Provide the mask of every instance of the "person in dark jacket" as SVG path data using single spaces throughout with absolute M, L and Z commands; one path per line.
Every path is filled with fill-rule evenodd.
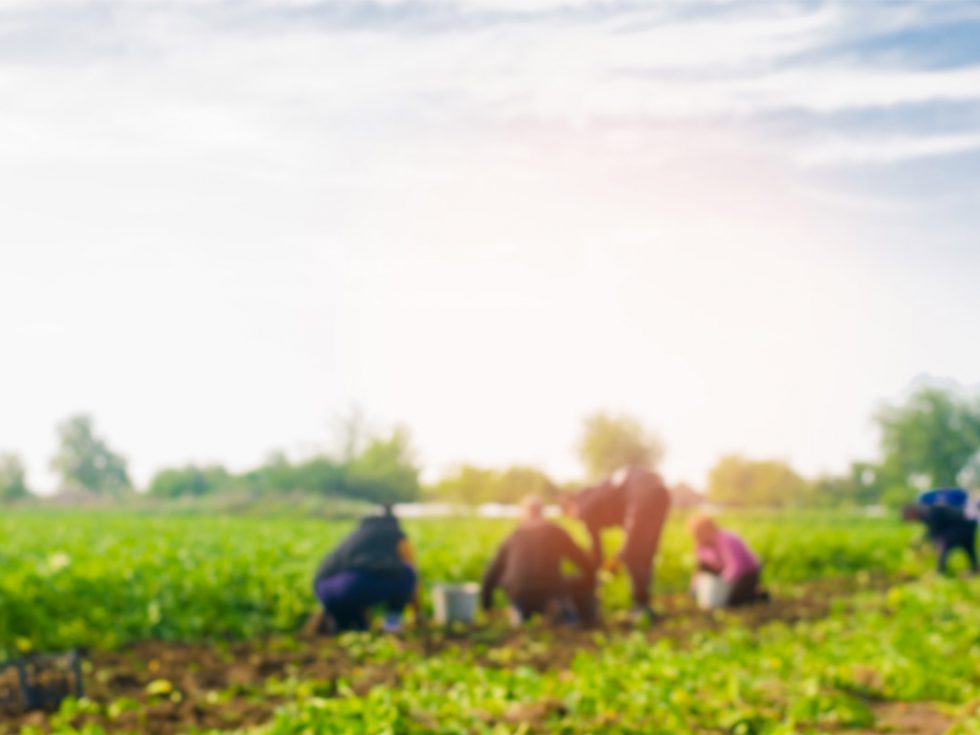
M 589 624 L 594 623 L 595 607 L 595 576 L 593 564 L 587 553 L 578 546 L 564 529 L 544 518 L 541 500 L 531 497 L 523 502 L 523 518 L 519 526 L 504 541 L 483 577 L 481 592 L 482 607 L 489 612 L 493 606 L 493 593 L 498 586 L 504 590 L 519 621 L 524 621 L 533 616 L 554 613 L 561 619 Z M 570 560 L 582 573 L 577 577 L 564 577 L 561 568 L 563 560 Z
M 961 549 L 967 554 L 971 569 L 975 575 L 978 571 L 978 562 L 975 548 L 976 542 L 977 520 L 966 516 L 961 508 L 941 502 L 937 504 L 921 504 L 906 506 L 903 515 L 906 520 L 918 520 L 926 526 L 926 536 L 938 549 L 937 570 L 940 574 L 945 573 L 949 556 L 955 549 Z
M 566 514 L 583 522 L 591 535 L 593 560 L 597 566 L 603 565 L 601 532 L 605 528 L 620 526 L 625 530 L 626 538 L 622 549 L 604 564 L 605 568 L 615 571 L 621 563 L 630 576 L 632 590 L 633 614 L 651 616 L 650 593 L 653 560 L 659 545 L 660 536 L 670 508 L 671 498 L 659 474 L 637 468 L 630 468 L 620 471 L 599 485 L 587 488 L 566 498 L 564 509 Z
M 386 608 L 385 629 L 391 631 L 400 629 L 403 610 L 412 602 L 418 619 L 417 578 L 412 547 L 389 505 L 383 515 L 363 518 L 356 529 L 322 560 L 315 573 L 313 588 L 336 633 L 351 630 L 368 630 L 367 612 L 371 608 L 382 605 Z

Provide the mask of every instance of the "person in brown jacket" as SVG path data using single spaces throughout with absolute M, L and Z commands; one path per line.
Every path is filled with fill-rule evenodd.
M 616 569 L 620 563 L 626 568 L 631 580 L 634 615 L 653 616 L 650 607 L 650 589 L 652 582 L 652 563 L 659 545 L 660 536 L 670 508 L 671 498 L 662 479 L 658 474 L 638 468 L 630 468 L 616 473 L 604 482 L 567 497 L 563 505 L 566 514 L 583 522 L 591 535 L 593 560 L 597 567 L 603 566 L 601 531 L 606 528 L 620 526 L 625 530 L 626 538 L 623 546 L 617 554 L 605 563 L 606 568 Z
M 519 526 L 504 541 L 483 577 L 481 599 L 483 608 L 488 611 L 493 608 L 493 593 L 498 586 L 504 590 L 518 619 L 524 621 L 533 616 L 553 613 L 564 622 L 594 623 L 595 607 L 595 568 L 588 554 L 577 545 L 562 527 L 544 518 L 542 505 L 539 499 L 532 497 L 523 502 L 523 517 Z M 579 577 L 563 577 L 560 564 L 567 558 L 582 572 Z

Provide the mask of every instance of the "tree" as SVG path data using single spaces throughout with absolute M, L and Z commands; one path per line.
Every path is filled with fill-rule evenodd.
M 318 455 L 294 464 L 288 458 L 282 451 L 270 453 L 264 464 L 238 477 L 231 477 L 230 486 L 244 489 L 258 495 L 272 495 L 298 492 L 333 497 L 345 494 L 346 465 L 325 456 Z
M 98 495 L 118 497 L 131 488 L 125 460 L 108 448 L 105 441 L 95 435 L 92 417 L 85 415 L 76 415 L 65 420 L 58 427 L 60 449 L 51 462 L 51 468 L 61 476 L 61 483 L 64 488 L 85 490 Z
M 516 465 L 509 468 L 499 475 L 494 501 L 504 503 L 518 503 L 524 498 L 531 495 L 537 496 L 545 502 L 557 499 L 559 492 L 557 486 L 544 472 L 532 467 Z
M 559 491 L 556 485 L 544 472 L 532 467 L 516 465 L 502 471 L 498 470 L 481 468 L 470 465 L 461 465 L 454 473 L 439 482 L 429 490 L 431 496 L 444 501 L 472 505 L 495 502 L 500 503 L 516 503 L 529 495 L 537 495 L 546 501 L 556 499 Z
M 354 498 L 382 503 L 410 501 L 419 498 L 420 488 L 418 477 L 420 470 L 416 464 L 408 431 L 402 427 L 396 427 L 387 438 L 375 436 L 368 440 L 363 450 L 346 463 L 345 494 Z
M 737 455 L 729 455 L 719 460 L 709 473 L 708 496 L 713 502 L 738 505 L 782 506 L 800 501 L 805 496 L 807 485 L 803 478 L 784 462 L 773 460 L 764 461 L 750 460 Z
M 646 431 L 636 419 L 626 415 L 612 415 L 605 412 L 598 412 L 587 417 L 584 422 L 583 434 L 578 446 L 578 452 L 590 481 L 600 480 L 622 467 L 635 467 L 653 470 L 657 467 L 664 453 L 663 444 L 659 437 Z
M 824 474 L 813 479 L 807 485 L 805 496 L 805 501 L 807 505 L 829 508 L 843 507 L 858 503 L 859 491 L 851 477 L 844 475 L 836 475 Z
M 431 490 L 431 495 L 441 500 L 469 505 L 478 505 L 485 502 L 489 502 L 493 495 L 499 479 L 499 473 L 491 469 L 485 469 L 465 464 L 459 467 L 453 474 L 440 480 Z
M 937 386 L 925 386 L 912 394 L 904 404 L 887 406 L 878 412 L 876 421 L 881 432 L 882 462 L 878 472 L 893 485 L 921 489 L 956 483 L 960 474 L 980 448 L 980 401 Z
M 25 478 L 26 474 L 23 463 L 19 457 L 12 453 L 2 453 L 0 457 L 0 502 L 9 502 L 21 500 L 27 498 L 30 494 Z
M 182 468 L 172 468 L 159 471 L 153 478 L 149 486 L 148 495 L 163 499 L 173 499 L 181 497 L 199 497 L 212 494 L 228 487 L 232 479 L 224 467 L 217 465 L 201 468 L 192 465 L 188 465 Z

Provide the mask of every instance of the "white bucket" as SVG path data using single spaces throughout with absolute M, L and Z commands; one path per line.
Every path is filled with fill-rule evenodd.
M 435 623 L 444 624 L 459 622 L 468 624 L 474 621 L 480 589 L 476 583 L 467 583 L 460 585 L 436 585 L 432 591 L 434 617 Z
M 717 575 L 705 572 L 699 572 L 694 579 L 694 590 L 698 606 L 702 609 L 708 610 L 722 608 L 727 604 L 733 588 L 733 584 Z

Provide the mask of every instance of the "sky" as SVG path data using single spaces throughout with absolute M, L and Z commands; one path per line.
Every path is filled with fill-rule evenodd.
M 581 474 L 574 449 L 584 416 L 599 409 L 632 414 L 665 440 L 665 478 L 702 485 L 710 466 L 725 452 L 786 460 L 805 473 L 834 472 L 876 452 L 873 412 L 927 375 L 974 386 L 980 374 L 980 346 L 974 326 L 980 299 L 980 0 L 623 1 L 619 0 L 139 0 L 0 0 L 0 449 L 23 456 L 32 486 L 50 492 L 58 483 L 48 468 L 59 420 L 85 411 L 143 484 L 162 466 L 215 461 L 244 470 L 279 448 L 298 458 L 333 446 L 338 419 L 358 407 L 378 430 L 407 425 L 428 480 L 460 463 L 539 465 L 563 481 Z

